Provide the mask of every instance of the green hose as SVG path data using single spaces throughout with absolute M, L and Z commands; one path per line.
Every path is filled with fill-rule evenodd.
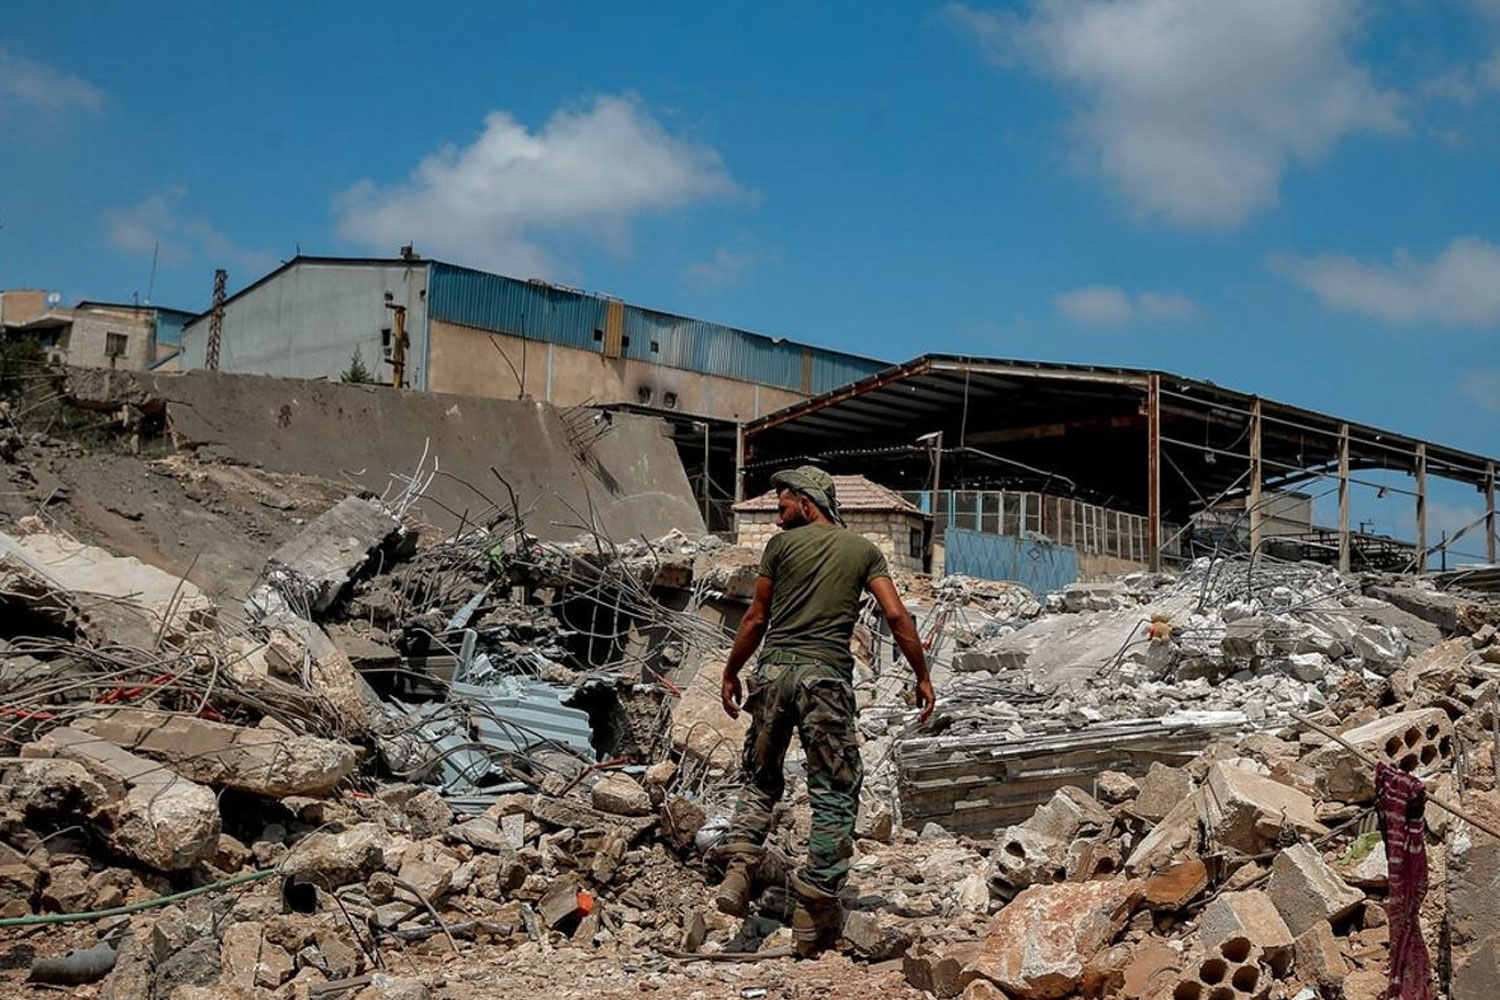
M 42 914 L 0 919 L 0 928 L 19 927 L 89 921 L 129 914 L 169 904 L 184 899 L 241 884 L 257 881 L 277 873 L 278 868 L 268 868 L 238 875 L 180 892 L 113 908 L 75 913 Z

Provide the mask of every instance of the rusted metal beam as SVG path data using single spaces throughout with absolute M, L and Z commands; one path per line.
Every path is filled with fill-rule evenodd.
M 1149 377 L 1147 389 L 1147 422 L 1148 432 L 1147 481 L 1148 533 L 1147 546 L 1148 568 L 1153 572 L 1160 571 L 1161 563 L 1160 433 L 1161 427 L 1161 397 L 1160 376 L 1153 374 Z
M 1339 449 L 1338 494 L 1339 500 L 1339 571 L 1345 573 L 1351 572 L 1351 544 L 1349 528 L 1349 423 L 1344 423 L 1340 426 Z
M 827 408 L 845 400 L 854 398 L 928 370 L 930 363 L 927 359 L 921 358 L 870 377 L 842 388 L 785 409 L 752 422 L 745 429 L 746 437 L 752 437 L 787 422 Z

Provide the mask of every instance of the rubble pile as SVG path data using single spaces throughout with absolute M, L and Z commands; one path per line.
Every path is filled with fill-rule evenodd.
M 0 538 L 0 807 L 0 975 L 111 998 L 471 997 L 504 973 L 536 986 L 539 968 L 638 992 L 801 996 L 862 987 L 878 995 L 1043 998 L 1086 995 L 1181 1000 L 1382 996 L 1390 957 L 1390 874 L 1374 816 L 1374 759 L 1415 775 L 1474 822 L 1428 805 L 1431 888 L 1417 917 L 1449 998 L 1481 997 L 1494 981 L 1500 843 L 1479 828 L 1500 826 L 1500 608 L 1491 599 L 1390 578 L 1348 578 L 1318 566 L 1199 560 L 1176 576 L 1139 574 L 1038 597 L 1012 584 L 958 578 L 901 580 L 933 656 L 939 699 L 932 726 L 919 729 L 905 695 L 911 678 L 872 607 L 854 636 L 866 779 L 838 966 L 790 962 L 788 871 L 804 850 L 812 816 L 797 754 L 760 878 L 765 888 L 750 919 L 732 920 L 709 908 L 712 861 L 733 806 L 743 725 L 718 708 L 718 670 L 755 582 L 757 554 L 710 539 L 537 541 L 519 504 L 441 541 L 423 537 L 406 512 L 417 478 L 397 498 L 343 497 L 272 546 L 243 605 L 212 599 L 182 576 L 71 538 L 49 519 L 19 517 Z

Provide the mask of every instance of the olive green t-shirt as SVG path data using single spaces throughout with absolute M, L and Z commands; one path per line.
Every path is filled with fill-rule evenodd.
M 881 550 L 863 536 L 832 524 L 813 523 L 786 530 L 772 537 L 763 553 L 759 573 L 772 581 L 773 589 L 762 655 L 776 651 L 833 663 L 853 671 L 850 642 L 864 590 L 870 581 L 890 574 Z

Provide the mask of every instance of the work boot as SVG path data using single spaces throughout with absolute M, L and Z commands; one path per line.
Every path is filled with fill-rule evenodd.
M 743 858 L 735 858 L 726 865 L 724 877 L 718 886 L 713 897 L 716 908 L 724 914 L 742 918 L 748 915 L 753 886 L 750 860 Z
M 797 905 L 792 918 L 792 931 L 795 954 L 801 958 L 810 958 L 835 945 L 841 935 L 844 914 L 837 895 L 813 887 L 794 875 L 792 882 L 797 898 Z

